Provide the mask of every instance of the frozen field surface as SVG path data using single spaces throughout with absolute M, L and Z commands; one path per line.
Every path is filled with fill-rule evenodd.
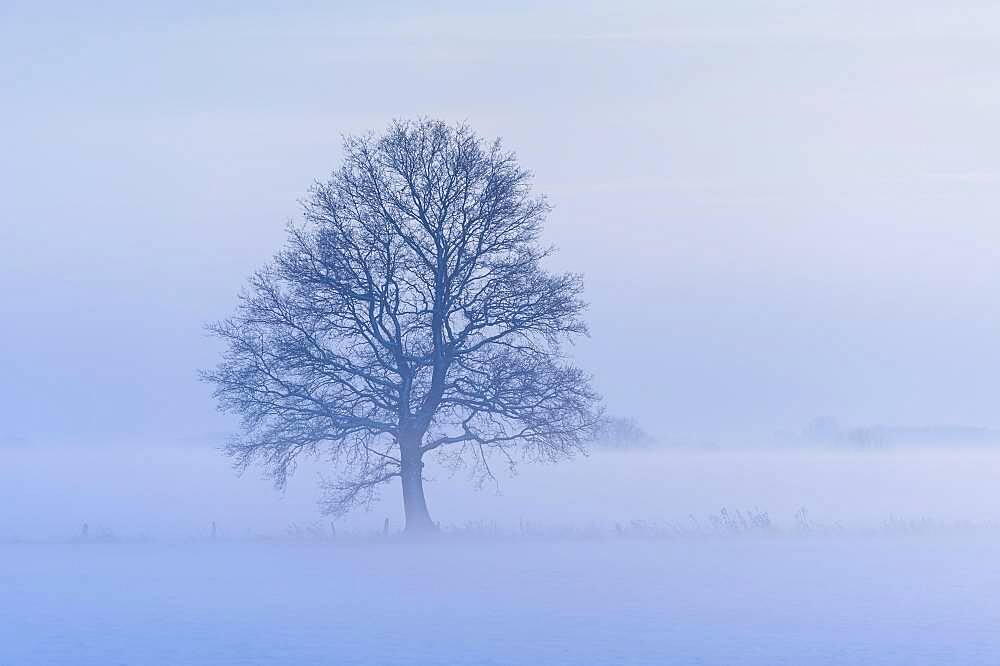
M 134 665 L 339 664 L 849 664 L 1000 664 L 1000 537 L 985 531 L 934 535 L 749 536 L 659 539 L 481 541 L 465 539 L 430 544 L 341 542 L 122 544 L 16 544 L 0 546 L 0 664 Z

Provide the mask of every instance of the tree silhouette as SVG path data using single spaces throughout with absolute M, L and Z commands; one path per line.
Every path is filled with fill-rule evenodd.
M 498 141 L 486 143 L 465 126 L 424 120 L 394 123 L 384 135 L 345 138 L 343 164 L 328 181 L 313 186 L 303 203 L 304 222 L 290 227 L 287 243 L 270 264 L 252 276 L 232 317 L 208 326 L 227 346 L 221 363 L 203 376 L 213 384 L 220 409 L 242 416 L 243 430 L 226 448 L 240 468 L 260 463 L 281 487 L 302 455 L 328 458 L 338 477 L 328 482 L 324 508 L 333 515 L 370 500 L 379 485 L 401 478 L 407 532 L 433 529 L 423 490 L 423 457 L 431 451 L 473 464 L 482 474 L 492 476 L 491 459 L 513 464 L 520 458 L 558 459 L 573 453 L 589 438 L 599 420 L 598 400 L 587 375 L 566 359 L 565 343 L 586 332 L 579 274 L 549 272 L 540 265 L 552 250 L 539 243 L 540 228 L 550 208 L 543 197 L 532 195 L 530 175 Z

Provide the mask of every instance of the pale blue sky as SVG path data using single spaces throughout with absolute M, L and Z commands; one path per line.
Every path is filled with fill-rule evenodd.
M 1000 425 L 1000 264 L 996 261 L 1000 204 L 1000 8 L 987 3 L 736 2 L 510 3 L 489 11 L 454 2 L 429 6 L 317 3 L 18 3 L 0 4 L 0 239 L 5 255 L 0 268 L 0 413 L 4 439 L 36 442 L 207 441 L 228 427 L 194 377 L 219 351 L 200 324 L 227 314 L 246 275 L 270 257 L 307 186 L 338 165 L 340 134 L 382 128 L 391 118 L 425 114 L 469 122 L 487 136 L 503 135 L 556 206 L 547 235 L 562 248 L 557 265 L 586 273 L 593 337 L 579 348 L 579 361 L 594 372 L 613 412 L 636 415 L 654 433 L 698 436 L 795 428 L 821 413 L 858 423 Z

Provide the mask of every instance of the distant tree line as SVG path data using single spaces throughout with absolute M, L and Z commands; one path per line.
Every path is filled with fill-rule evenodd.
M 825 417 L 815 419 L 803 430 L 802 439 L 809 444 L 856 448 L 883 448 L 891 446 L 1000 446 L 1000 430 L 982 427 L 949 425 L 939 426 L 899 426 L 873 425 L 844 427 L 834 418 Z

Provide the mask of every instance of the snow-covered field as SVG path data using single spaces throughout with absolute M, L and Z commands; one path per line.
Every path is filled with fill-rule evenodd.
M 374 509 L 338 522 L 336 540 L 315 508 L 314 470 L 305 469 L 284 497 L 254 477 L 235 479 L 220 456 L 206 451 L 106 449 L 8 449 L 0 475 L 0 666 L 317 664 L 749 664 L 754 666 L 830 664 L 1000 664 L 1000 455 L 986 450 L 846 452 L 792 451 L 684 451 L 605 453 L 555 467 L 526 467 L 517 478 L 503 480 L 503 492 L 470 490 L 464 479 L 434 469 L 428 491 L 434 516 L 453 532 L 435 543 L 412 543 L 378 534 L 386 517 L 399 528 L 398 496 L 392 487 Z M 721 524 L 721 508 L 769 512 L 770 529 L 731 529 Z M 73 542 L 83 522 L 91 524 L 88 542 Z M 218 522 L 218 539 L 208 538 L 212 520 Z
M 859 535 L 659 539 L 456 541 L 438 544 L 362 543 L 25 544 L 0 546 L 0 662 L 6 665 L 65 664 L 74 666 L 248 664 L 750 664 L 764 666 L 814 664 L 1000 664 L 1000 537 L 969 531 L 958 535 Z

